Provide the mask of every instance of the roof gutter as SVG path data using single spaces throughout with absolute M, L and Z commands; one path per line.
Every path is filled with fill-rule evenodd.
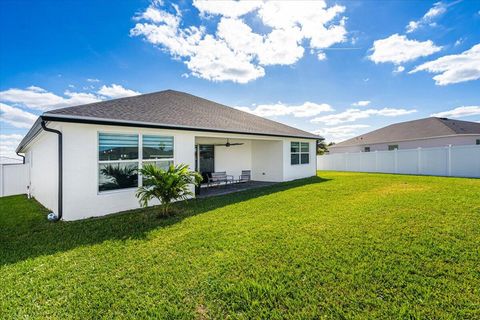
M 20 152 L 16 152 L 17 156 L 22 157 L 22 160 L 23 158 L 22 164 L 25 164 L 25 156 L 20 154 L 18 153 Z
M 63 158 L 63 154 L 62 150 L 63 148 L 62 144 L 63 140 L 61 131 L 46 127 L 46 123 L 43 119 L 41 122 L 41 126 L 43 130 L 57 134 L 58 138 L 58 214 L 53 217 L 51 221 L 57 221 L 61 220 L 63 213 Z
M 437 136 L 424 137 L 420 138 L 402 139 L 385 141 L 377 142 L 363 143 L 348 145 L 341 145 L 342 141 L 337 144 L 331 146 L 328 148 L 341 148 L 354 147 L 369 146 L 379 144 L 393 143 L 404 142 L 412 141 L 425 140 L 434 139 L 445 138 L 454 137 L 475 136 L 479 136 L 480 134 L 480 133 L 458 133 L 454 134 Z

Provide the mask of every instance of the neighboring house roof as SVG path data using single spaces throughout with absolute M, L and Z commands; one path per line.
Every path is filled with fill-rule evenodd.
M 465 121 L 443 118 L 432 117 L 394 124 L 376 130 L 347 140 L 334 145 L 328 148 L 345 147 L 392 142 L 410 140 L 416 140 L 435 137 L 469 134 L 480 134 L 480 123 Z
M 179 129 L 261 135 L 318 139 L 317 135 L 245 112 L 205 99 L 187 93 L 171 90 L 158 92 L 123 98 L 54 110 L 46 112 L 40 117 L 45 121 L 56 121 L 92 123 L 103 123 L 113 125 L 122 125 Z M 32 139 L 41 128 L 38 120 L 16 150 L 18 151 Z

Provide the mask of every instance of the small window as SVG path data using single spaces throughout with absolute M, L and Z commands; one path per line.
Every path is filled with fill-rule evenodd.
M 174 159 L 174 140 L 172 136 L 143 135 L 142 139 L 143 151 L 143 159 L 142 166 L 149 164 L 153 164 L 157 167 L 166 170 L 168 169 L 170 165 L 174 164 L 173 157 Z M 149 185 L 143 178 L 142 180 L 143 185 Z
M 371 152 L 370 147 L 364 147 L 364 152 L 370 152 L 370 150 Z
M 302 142 L 301 145 L 301 152 L 304 153 L 304 152 L 307 153 L 309 152 L 309 143 Z
M 99 133 L 99 161 L 128 160 L 138 159 L 138 135 L 134 134 L 111 134 Z
M 169 166 L 174 164 L 173 160 L 167 160 L 169 161 L 162 160 L 160 161 L 145 161 L 142 163 L 142 167 L 143 166 L 147 164 L 152 164 L 159 168 L 166 170 L 168 170 Z M 146 186 L 150 185 L 146 180 L 144 177 L 142 180 L 143 185 Z
M 292 153 L 291 156 L 291 165 L 298 165 L 300 163 L 299 154 L 297 153 Z
M 308 152 L 307 154 L 302 153 L 301 156 L 301 164 L 308 164 L 309 162 L 309 156 Z
M 173 136 L 161 136 L 147 135 L 143 135 L 142 144 L 143 142 L 143 159 L 173 159 Z
M 310 163 L 309 162 L 309 143 L 307 142 L 291 142 L 291 165 L 306 164 Z
M 99 191 L 117 190 L 118 189 L 133 188 L 138 186 L 138 175 L 137 171 L 138 167 L 138 162 L 133 162 L 99 163 Z
M 148 164 L 153 164 L 157 167 L 166 170 L 171 166 L 169 165 L 173 165 L 175 163 L 171 160 L 167 160 L 169 161 L 153 161 L 143 162 L 143 165 Z
M 476 145 L 480 145 L 480 139 L 476 139 Z
M 390 151 L 397 150 L 398 149 L 398 145 L 388 145 L 388 150 Z
M 299 153 L 300 149 L 300 143 L 298 142 L 291 142 L 291 153 Z
M 303 142 L 301 144 L 301 152 L 300 159 L 301 164 L 308 164 L 309 162 L 309 143 Z

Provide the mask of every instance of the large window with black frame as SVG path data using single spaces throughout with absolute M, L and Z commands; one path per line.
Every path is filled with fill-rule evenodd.
M 138 178 L 138 169 L 143 165 L 150 163 L 160 168 L 167 169 L 170 165 L 174 163 L 174 136 L 149 135 L 106 133 L 99 133 L 98 140 L 98 188 L 99 192 L 122 189 L 135 188 L 143 183 Z

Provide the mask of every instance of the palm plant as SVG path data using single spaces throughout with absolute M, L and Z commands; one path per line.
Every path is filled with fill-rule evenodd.
M 170 165 L 166 170 L 158 167 L 152 164 L 146 164 L 139 171 L 143 177 L 143 186 L 138 189 L 136 193 L 136 197 L 139 198 L 140 205 L 144 207 L 148 206 L 148 202 L 153 199 L 159 199 L 162 209 L 160 216 L 168 216 L 171 203 L 175 200 L 184 200 L 193 195 L 193 193 L 190 188 L 190 185 L 198 186 L 202 179 L 201 175 L 194 171 L 190 171 L 187 165 L 183 164 L 180 164 L 176 166 Z

